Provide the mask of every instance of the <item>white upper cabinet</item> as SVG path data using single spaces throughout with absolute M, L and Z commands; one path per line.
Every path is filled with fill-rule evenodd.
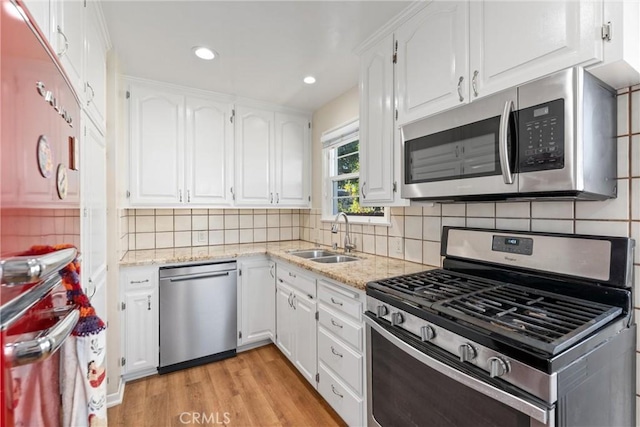
M 601 36 L 603 4 L 601 0 L 579 1 L 500 1 L 481 0 L 470 2 L 470 64 L 472 97 L 484 96 L 578 64 L 586 65 L 603 59 L 603 41 Z
M 184 143 L 184 96 L 143 86 L 132 86 L 130 92 L 130 181 L 130 191 L 131 205 L 161 205 L 182 203 L 186 196 L 182 187 Z
M 233 163 L 233 126 L 231 122 L 232 109 L 229 104 L 214 101 L 202 98 L 186 97 L 186 139 L 185 154 L 186 158 L 185 177 L 186 199 L 187 203 L 204 205 L 208 204 L 223 205 L 230 205 L 232 201 Z
M 394 48 L 393 36 L 389 35 L 375 45 L 361 56 L 360 81 L 360 196 L 360 201 L 363 206 L 382 206 L 403 205 L 407 203 L 399 198 L 400 150 L 400 141 L 396 134 L 394 123 L 394 69 L 392 60 Z
M 296 115 L 276 113 L 276 120 L 275 175 L 275 202 L 280 205 L 293 206 L 309 206 L 309 195 L 310 191 L 309 187 L 310 181 L 309 177 L 310 165 L 310 140 L 309 135 L 310 123 L 307 117 Z
M 51 25 L 51 21 L 50 8 L 51 10 L 50 0 L 24 0 L 24 3 L 26 6 L 42 32 L 49 40 L 50 37 Z
M 396 67 L 397 107 L 397 125 L 402 125 L 468 101 L 468 65 L 469 31 L 468 17 L 469 3 L 462 1 L 452 1 L 440 2 L 436 1 L 431 3 L 402 25 L 396 32 L 397 63 Z
M 265 206 L 273 204 L 275 195 L 272 187 L 273 177 L 273 156 L 275 132 L 274 125 L 274 114 L 270 111 L 238 105 L 236 113 L 235 170 L 235 180 L 236 186 L 235 190 L 236 206 Z
M 73 0 L 60 0 L 51 2 L 52 24 L 50 41 L 76 91 L 81 98 L 84 93 L 84 82 L 83 75 L 85 40 L 85 5 L 83 1 Z
M 103 25 L 101 10 L 98 3 L 94 1 L 87 2 L 86 15 L 86 52 L 85 73 L 84 96 L 87 112 L 100 128 L 104 130 L 106 126 L 106 56 L 108 48 L 107 42 Z
M 310 143 L 309 132 L 310 122 L 307 116 L 282 113 L 241 105 L 236 108 L 235 171 L 235 202 L 236 206 L 269 207 L 282 207 L 309 206 L 310 164 Z

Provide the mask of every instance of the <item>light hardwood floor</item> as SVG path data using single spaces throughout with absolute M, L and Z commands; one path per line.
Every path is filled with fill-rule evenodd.
M 163 375 L 157 375 L 126 384 L 123 403 L 108 410 L 108 426 L 182 426 L 186 425 L 279 426 L 345 426 L 344 422 L 285 358 L 275 346 L 271 345 L 241 353 L 233 358 Z

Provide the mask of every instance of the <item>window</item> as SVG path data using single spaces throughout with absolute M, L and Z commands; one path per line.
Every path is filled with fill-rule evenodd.
M 323 143 L 324 197 L 323 210 L 323 218 L 327 220 L 332 219 L 340 212 L 346 213 L 353 222 L 380 223 L 387 221 L 385 207 L 376 207 L 362 206 L 359 195 L 360 188 L 359 181 L 360 162 L 359 155 L 360 145 L 358 127 L 358 121 L 353 121 L 336 129 L 324 133 L 321 139 Z

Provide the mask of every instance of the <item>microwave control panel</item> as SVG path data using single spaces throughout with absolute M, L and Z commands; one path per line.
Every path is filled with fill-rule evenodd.
M 519 133 L 518 137 L 519 155 L 519 172 L 527 172 L 554 169 L 562 169 L 564 165 L 564 99 L 560 99 L 518 111 Z

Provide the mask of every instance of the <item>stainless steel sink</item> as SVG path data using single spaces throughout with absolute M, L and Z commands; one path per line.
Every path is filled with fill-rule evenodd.
M 359 259 L 360 258 L 350 256 L 342 255 L 334 255 L 330 256 L 327 256 L 310 259 L 312 261 L 320 263 L 338 263 L 358 261 Z
M 318 249 L 316 250 L 302 250 L 292 251 L 288 254 L 303 258 L 308 259 L 338 255 L 334 252 Z

